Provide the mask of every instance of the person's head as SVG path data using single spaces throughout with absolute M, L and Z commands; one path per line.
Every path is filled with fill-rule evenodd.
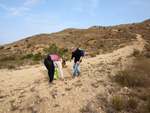
M 66 61 L 63 60 L 62 63 L 62 67 L 64 68 L 66 64 Z
M 73 46 L 72 48 L 71 46 L 71 52 L 75 52 L 77 48 L 78 47 Z
M 77 53 L 78 49 L 79 50 L 78 46 L 74 52 Z
M 50 54 L 49 55 L 48 53 L 47 58 L 51 59 Z

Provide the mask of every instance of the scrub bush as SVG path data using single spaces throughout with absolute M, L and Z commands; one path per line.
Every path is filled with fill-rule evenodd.
M 33 54 L 28 54 L 26 55 L 21 57 L 22 61 L 24 59 L 32 58 L 33 56 Z
M 127 106 L 128 108 L 133 110 L 137 108 L 138 104 L 138 103 L 134 98 L 130 98 L 127 102 Z
M 10 65 L 9 64 L 8 69 L 12 69 L 16 68 L 15 65 Z
M 119 96 L 114 96 L 112 99 L 112 104 L 113 108 L 117 111 L 122 111 L 124 108 L 124 104 L 125 106 L 124 100 Z

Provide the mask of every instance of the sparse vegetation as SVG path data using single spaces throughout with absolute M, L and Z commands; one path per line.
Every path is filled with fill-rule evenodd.
M 36 61 L 34 60 L 29 63 L 30 65 L 34 65 L 39 64 L 39 61 Z
M 127 101 L 126 105 L 127 104 L 126 106 L 128 106 L 126 107 L 132 110 L 136 109 L 138 105 L 138 103 L 136 99 L 132 98 L 131 98 Z
M 133 56 L 137 56 L 140 55 L 140 51 L 138 49 L 134 49 L 133 54 Z
M 114 96 L 112 99 L 112 107 L 117 111 L 122 111 L 124 108 L 125 104 L 124 99 L 119 96 Z
M 14 69 L 15 67 L 15 65 L 10 65 L 9 64 L 8 69 Z
M 132 30 L 132 27 L 130 27 L 128 28 Z
M 2 46 L 1 45 L 0 50 L 5 48 L 6 47 Z
M 104 54 L 109 53 L 105 60 L 103 60 L 103 57 L 96 57 L 99 59 L 98 62 L 88 62 L 82 63 L 83 67 L 81 69 L 84 77 L 81 76 L 78 81 L 74 80 L 70 83 L 71 78 L 65 76 L 68 74 L 63 74 L 66 78 L 64 82 L 58 81 L 61 86 L 68 85 L 68 87 L 50 87 L 44 82 L 48 82 L 48 75 L 43 78 L 45 73 L 47 75 L 46 70 L 41 71 L 42 68 L 39 69 L 38 66 L 31 68 L 39 71 L 28 74 L 24 73 L 26 80 L 24 80 L 22 76 L 22 81 L 18 83 L 19 87 L 17 88 L 12 85 L 15 81 L 16 77 L 6 76 L 8 71 L 9 75 L 20 72 L 20 70 L 15 71 L 1 70 L 5 72 L 4 77 L 8 78 L 8 81 L 11 81 L 7 88 L 11 88 L 11 91 L 8 93 L 6 92 L 10 90 L 5 91 L 5 87 L 0 91 L 7 95 L 0 94 L 1 102 L 9 103 L 6 99 L 10 100 L 10 105 L 8 109 L 4 107 L 4 110 L 6 110 L 17 112 L 26 112 L 23 110 L 27 110 L 29 112 L 41 112 L 38 108 L 42 103 L 44 104 L 50 101 L 57 101 L 57 99 L 66 99 L 66 105 L 63 107 L 54 102 L 51 106 L 51 108 L 65 108 L 61 111 L 67 112 L 71 112 L 70 108 L 71 108 L 74 101 L 77 105 L 74 106 L 80 111 L 76 112 L 85 112 L 98 113 L 101 111 L 108 113 L 122 113 L 126 112 L 131 113 L 150 113 L 150 92 L 149 88 L 150 84 L 150 45 L 149 47 L 150 42 L 149 38 L 150 34 L 149 29 L 150 24 L 144 23 L 143 23 L 114 26 L 105 27 L 101 26 L 94 26 L 88 29 L 67 29 L 60 32 L 55 33 L 51 34 L 42 34 L 33 36 L 8 45 L 0 46 L 0 69 L 6 68 L 9 69 L 23 69 L 17 66 L 31 65 L 35 65 L 40 63 L 48 54 L 56 54 L 60 57 L 64 59 L 69 59 L 71 54 L 70 49 L 73 46 L 78 46 L 82 48 L 86 52 L 87 58 L 94 57 L 99 54 Z M 146 40 L 148 44 L 146 45 L 144 51 L 138 51 L 142 49 L 141 45 L 144 45 L 144 43 L 137 43 L 136 34 L 141 34 L 142 38 Z M 136 44 L 138 49 L 133 50 L 131 54 L 127 52 L 124 47 L 128 45 L 134 47 L 130 44 Z M 75 87 L 80 87 L 79 91 L 72 93 L 77 97 L 68 97 L 72 100 L 67 100 L 68 96 Z M 46 94 L 50 94 L 50 96 L 40 95 L 38 94 L 39 88 L 42 92 L 43 90 L 48 91 Z M 5 79 L 1 79 L 2 86 L 5 86 Z M 119 49 L 120 47 L 121 49 L 111 54 L 112 51 Z M 62 92 L 57 92 L 62 88 Z M 134 60 L 132 65 L 128 65 L 131 64 L 133 59 Z M 90 69 L 92 65 L 94 69 Z M 91 81 L 90 77 L 94 77 Z M 11 96 L 16 97 L 11 99 Z M 33 87 L 38 85 L 40 87 Z M 30 73 L 30 67 L 28 73 Z M 32 76 L 35 79 L 31 79 Z M 77 92 L 80 95 L 76 95 Z M 47 106 L 43 108 L 44 110 Z M 90 94 L 87 96 L 86 94 Z M 83 99 L 83 103 L 81 102 Z M 115 79 L 108 79 L 113 78 Z
M 121 31 L 121 29 L 118 29 L 118 31 Z
M 150 97 L 149 99 L 146 106 L 147 106 L 148 113 L 149 111 L 150 113 Z
M 69 53 L 68 54 L 68 49 L 63 48 L 59 48 L 55 45 L 57 44 L 55 44 L 54 43 L 50 45 L 49 48 L 44 48 L 43 51 L 48 54 L 56 54 L 61 58 L 62 58 L 68 55 Z M 66 58 L 65 57 L 65 59 L 66 59 Z
M 46 57 L 42 55 L 41 52 L 39 52 L 33 55 L 34 60 L 36 60 L 40 61 L 40 60 L 45 58 Z
M 11 48 L 12 47 L 8 47 L 7 50 L 10 50 Z
M 26 55 L 21 57 L 22 61 L 24 59 L 28 59 L 33 57 L 33 54 L 28 54 Z
M 148 57 L 141 56 L 138 54 L 137 54 L 134 56 L 138 55 L 138 57 L 135 57 L 135 59 L 132 65 L 132 68 L 121 71 L 118 72 L 115 77 L 116 82 L 120 84 L 123 87 L 128 87 L 134 90 L 135 90 L 135 94 L 130 93 L 132 94 L 130 95 L 134 97 L 132 97 L 125 103 L 127 103 L 126 106 L 127 107 L 126 109 L 134 110 L 135 109 L 140 109 L 141 112 L 148 113 L 149 111 L 149 106 L 150 94 L 149 90 L 146 89 L 149 88 L 150 84 L 150 60 L 146 58 Z M 141 105 L 144 107 L 139 108 L 139 104 L 141 107 Z M 129 94 L 127 97 L 127 99 L 129 95 L 130 96 Z M 138 99 L 140 100 L 137 100 Z
M 96 57 L 96 55 L 98 55 L 100 53 L 99 50 L 100 49 L 96 49 L 89 55 L 92 57 Z
M 124 111 L 122 110 L 126 111 L 125 110 L 131 111 L 135 109 L 137 109 L 138 103 L 136 99 L 129 97 L 128 101 L 127 99 L 125 99 L 119 95 L 115 95 L 112 99 L 112 108 L 116 110 L 117 111 Z
M 13 46 L 16 47 L 18 47 L 18 45 Z
M 145 53 L 144 54 L 146 58 L 150 58 L 150 46 L 149 45 L 145 45 Z
M 16 59 L 15 56 L 7 56 L 0 59 L 1 62 L 7 61 L 11 61 Z

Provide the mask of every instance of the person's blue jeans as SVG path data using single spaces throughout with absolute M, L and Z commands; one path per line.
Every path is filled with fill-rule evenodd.
M 80 74 L 80 70 L 79 72 L 78 67 L 80 64 L 81 63 L 77 64 L 79 62 L 74 63 L 74 67 L 73 65 L 74 71 L 74 77 L 77 73 Z

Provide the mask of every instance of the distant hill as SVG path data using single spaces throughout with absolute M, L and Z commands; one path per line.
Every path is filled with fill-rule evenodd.
M 45 55 L 49 53 L 48 48 L 53 44 L 55 44 L 56 48 L 60 50 L 60 48 L 63 48 L 62 52 L 63 51 L 67 52 L 66 56 L 61 56 L 65 59 L 69 59 L 70 49 L 72 46 L 83 48 L 86 53 L 86 56 L 94 56 L 97 54 L 102 53 L 111 52 L 114 50 L 130 44 L 131 41 L 136 39 L 136 35 L 134 34 L 141 34 L 143 38 L 149 41 L 150 39 L 150 19 L 147 20 L 140 23 L 135 23 L 127 24 L 112 26 L 104 27 L 106 26 L 93 26 L 87 29 L 77 29 L 71 28 L 65 29 L 59 32 L 48 34 L 40 34 L 29 37 L 26 38 L 12 43 L 0 46 L 0 58 L 2 62 L 6 57 L 9 57 L 5 59 L 9 59 L 12 56 L 14 56 L 16 60 L 17 60 L 24 56 L 31 54 L 36 54 L 40 52 L 40 54 Z

